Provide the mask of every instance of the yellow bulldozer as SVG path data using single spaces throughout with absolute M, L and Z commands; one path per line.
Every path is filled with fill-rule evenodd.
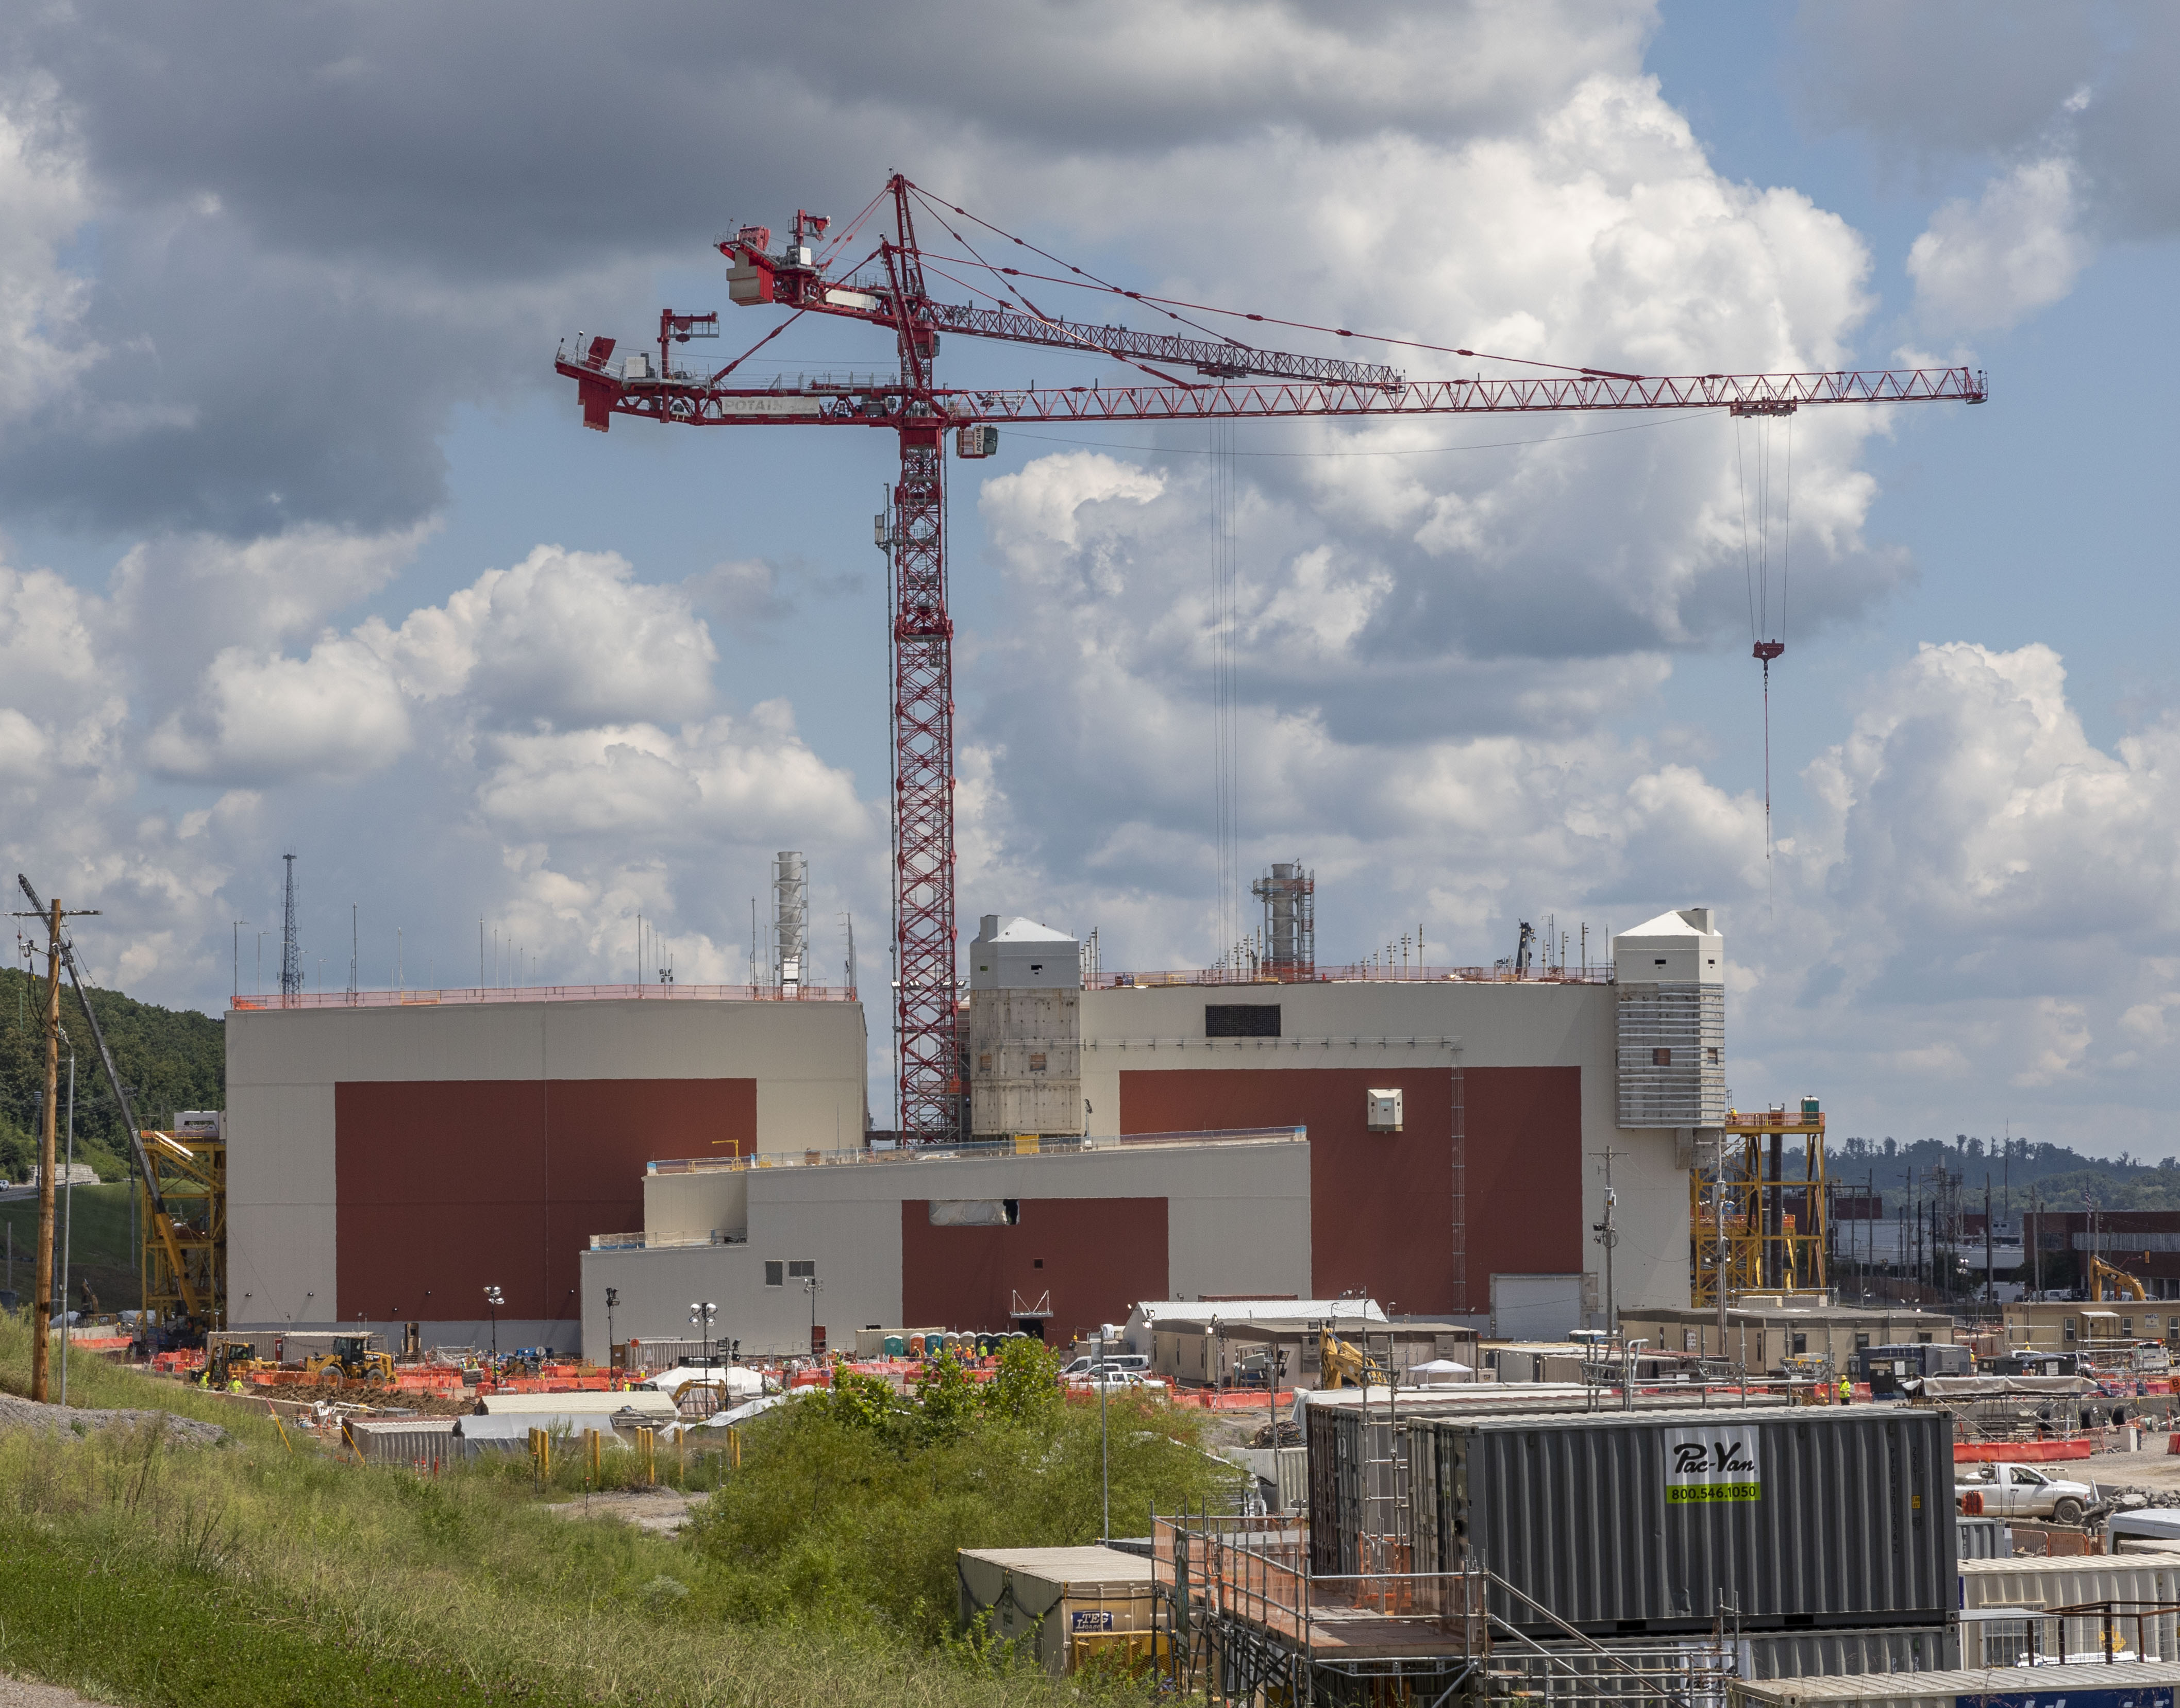
M 1338 1337 L 1328 1326 L 1320 1329 L 1318 1349 L 1322 1379 L 1325 1388 L 1335 1390 L 1349 1386 L 1392 1386 L 1392 1377 L 1385 1365 L 1372 1354 Z
M 394 1380 L 394 1359 L 388 1353 L 372 1347 L 373 1335 L 335 1336 L 330 1351 L 306 1358 L 306 1375 L 322 1388 L 335 1391 L 348 1385 L 374 1387 L 389 1385 Z

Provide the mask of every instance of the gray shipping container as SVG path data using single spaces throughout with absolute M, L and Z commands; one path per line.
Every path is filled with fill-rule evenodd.
M 1418 1419 L 1404 1424 L 1412 1570 L 1443 1572 L 1479 1562 L 1589 1636 L 1704 1632 L 1727 1596 L 1744 1631 L 1940 1625 L 1951 1618 L 1957 1599 L 1951 1419 L 1943 1413 L 1860 1408 Z M 1502 1590 L 1493 1590 L 1493 1615 L 1533 1636 L 1562 1635 L 1541 1612 Z M 1347 1445 L 1312 1424 L 1312 1495 L 1323 1485 L 1316 1455 Z M 1332 1517 L 1344 1529 L 1358 1503 L 1341 1502 Z M 1318 1507 L 1313 1503 L 1313 1560 L 1318 1559 Z
M 2001 1518 L 1961 1518 L 1957 1520 L 1957 1554 L 1961 1561 L 2009 1558 L 2012 1555 L 2011 1529 Z
M 456 1433 L 454 1419 L 431 1419 L 377 1420 L 349 1419 L 344 1424 L 344 1437 L 366 1462 L 432 1469 L 451 1462 L 460 1462 L 470 1455 L 470 1446 Z

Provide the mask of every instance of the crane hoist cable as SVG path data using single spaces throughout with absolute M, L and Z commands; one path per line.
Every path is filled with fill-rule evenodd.
M 1785 471 L 1779 506 L 1781 518 L 1776 627 L 1773 626 L 1770 524 L 1773 509 L 1774 416 L 1760 414 L 1735 420 L 1737 475 L 1740 495 L 1753 657 L 1761 664 L 1767 904 L 1770 901 L 1774 864 L 1768 683 L 1772 663 L 1783 655 L 1791 554 L 1791 512 L 1792 469 L 1792 415 L 1786 414 Z M 1749 481 L 1745 439 L 1741 429 L 1743 418 L 1750 423 L 1754 439 L 1756 519 L 1752 545 L 1749 511 Z

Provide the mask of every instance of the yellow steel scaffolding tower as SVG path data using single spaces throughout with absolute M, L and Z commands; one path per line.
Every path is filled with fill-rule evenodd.
M 1743 1293 L 1823 1289 L 1827 1287 L 1828 1198 L 1825 1168 L 1825 1117 L 1815 1098 L 1804 1098 L 1797 1109 L 1778 1105 L 1767 1111 L 1729 1110 L 1713 1167 L 1690 1169 L 1693 1301 L 1697 1306 L 1715 1305 L 1722 1268 L 1728 1303 Z M 1794 1140 L 1801 1142 L 1803 1173 L 1786 1176 L 1786 1147 Z
M 144 1131 L 142 1153 L 153 1182 L 135 1182 L 143 1232 L 140 1262 L 145 1306 L 162 1324 L 185 1320 L 205 1331 L 224 1329 L 227 1296 L 225 1143 L 222 1137 L 191 1132 Z M 168 1216 L 162 1230 L 157 1204 L 163 1201 Z

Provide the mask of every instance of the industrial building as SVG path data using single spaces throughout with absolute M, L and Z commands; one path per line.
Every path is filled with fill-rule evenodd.
M 227 1018 L 229 1324 L 239 1328 L 421 1322 L 426 1344 L 577 1345 L 579 1258 L 592 1235 L 641 1224 L 645 1165 L 654 1159 L 839 1149 L 860 1143 L 865 1124 L 867 1041 L 863 1011 L 849 992 L 811 987 L 636 986 L 303 995 L 238 1004 Z M 497 1287 L 505 1303 L 491 1313 L 485 1289 Z
M 1665 915 L 1616 939 L 1612 968 L 1322 971 L 1295 962 L 1239 982 L 1230 972 L 1083 976 L 1080 943 L 1034 922 L 988 916 L 972 950 L 961 1022 L 967 1143 L 895 1151 L 867 1142 L 865 1013 L 851 994 L 779 978 L 757 989 L 661 986 L 311 996 L 238 1006 L 228 1023 L 230 1320 L 237 1326 L 423 1324 L 426 1343 L 583 1346 L 685 1333 L 691 1299 L 716 1302 L 720 1327 L 750 1349 L 796 1350 L 875 1323 L 991 1330 L 1038 1323 L 1058 1336 L 1123 1318 L 1137 1301 L 1230 1296 L 1378 1298 L 1392 1312 L 1531 1335 L 1602 1324 L 1611 1307 L 1687 1303 L 1688 1168 L 1699 1132 L 1723 1110 L 1723 946 L 1705 909 Z M 1302 884 L 1292 875 L 1277 887 L 1285 943 L 1311 950 Z
M 1391 1312 L 1528 1334 L 1602 1325 L 1611 1305 L 1687 1303 L 1689 1158 L 1706 1117 L 1723 1115 L 1723 946 L 1705 909 L 1665 915 L 1615 939 L 1615 967 L 1509 978 L 1489 972 L 1222 980 L 1192 973 L 1111 975 L 1081 989 L 1079 944 L 1034 922 L 987 915 L 972 949 L 966 1026 L 972 1142 L 951 1147 L 783 1157 L 773 1144 L 749 1162 L 692 1157 L 653 1165 L 645 1178 L 645 1222 L 597 1243 L 582 1261 L 585 1343 L 684 1333 L 691 1298 L 716 1302 L 723 1330 L 750 1350 L 800 1350 L 871 1325 L 930 1324 L 983 1331 L 1038 1325 L 1061 1339 L 1123 1319 L 1137 1301 L 1212 1298 L 1377 1298 Z M 1611 1166 L 1611 1264 L 1593 1228 L 1607 1220 L 1605 1166 Z

